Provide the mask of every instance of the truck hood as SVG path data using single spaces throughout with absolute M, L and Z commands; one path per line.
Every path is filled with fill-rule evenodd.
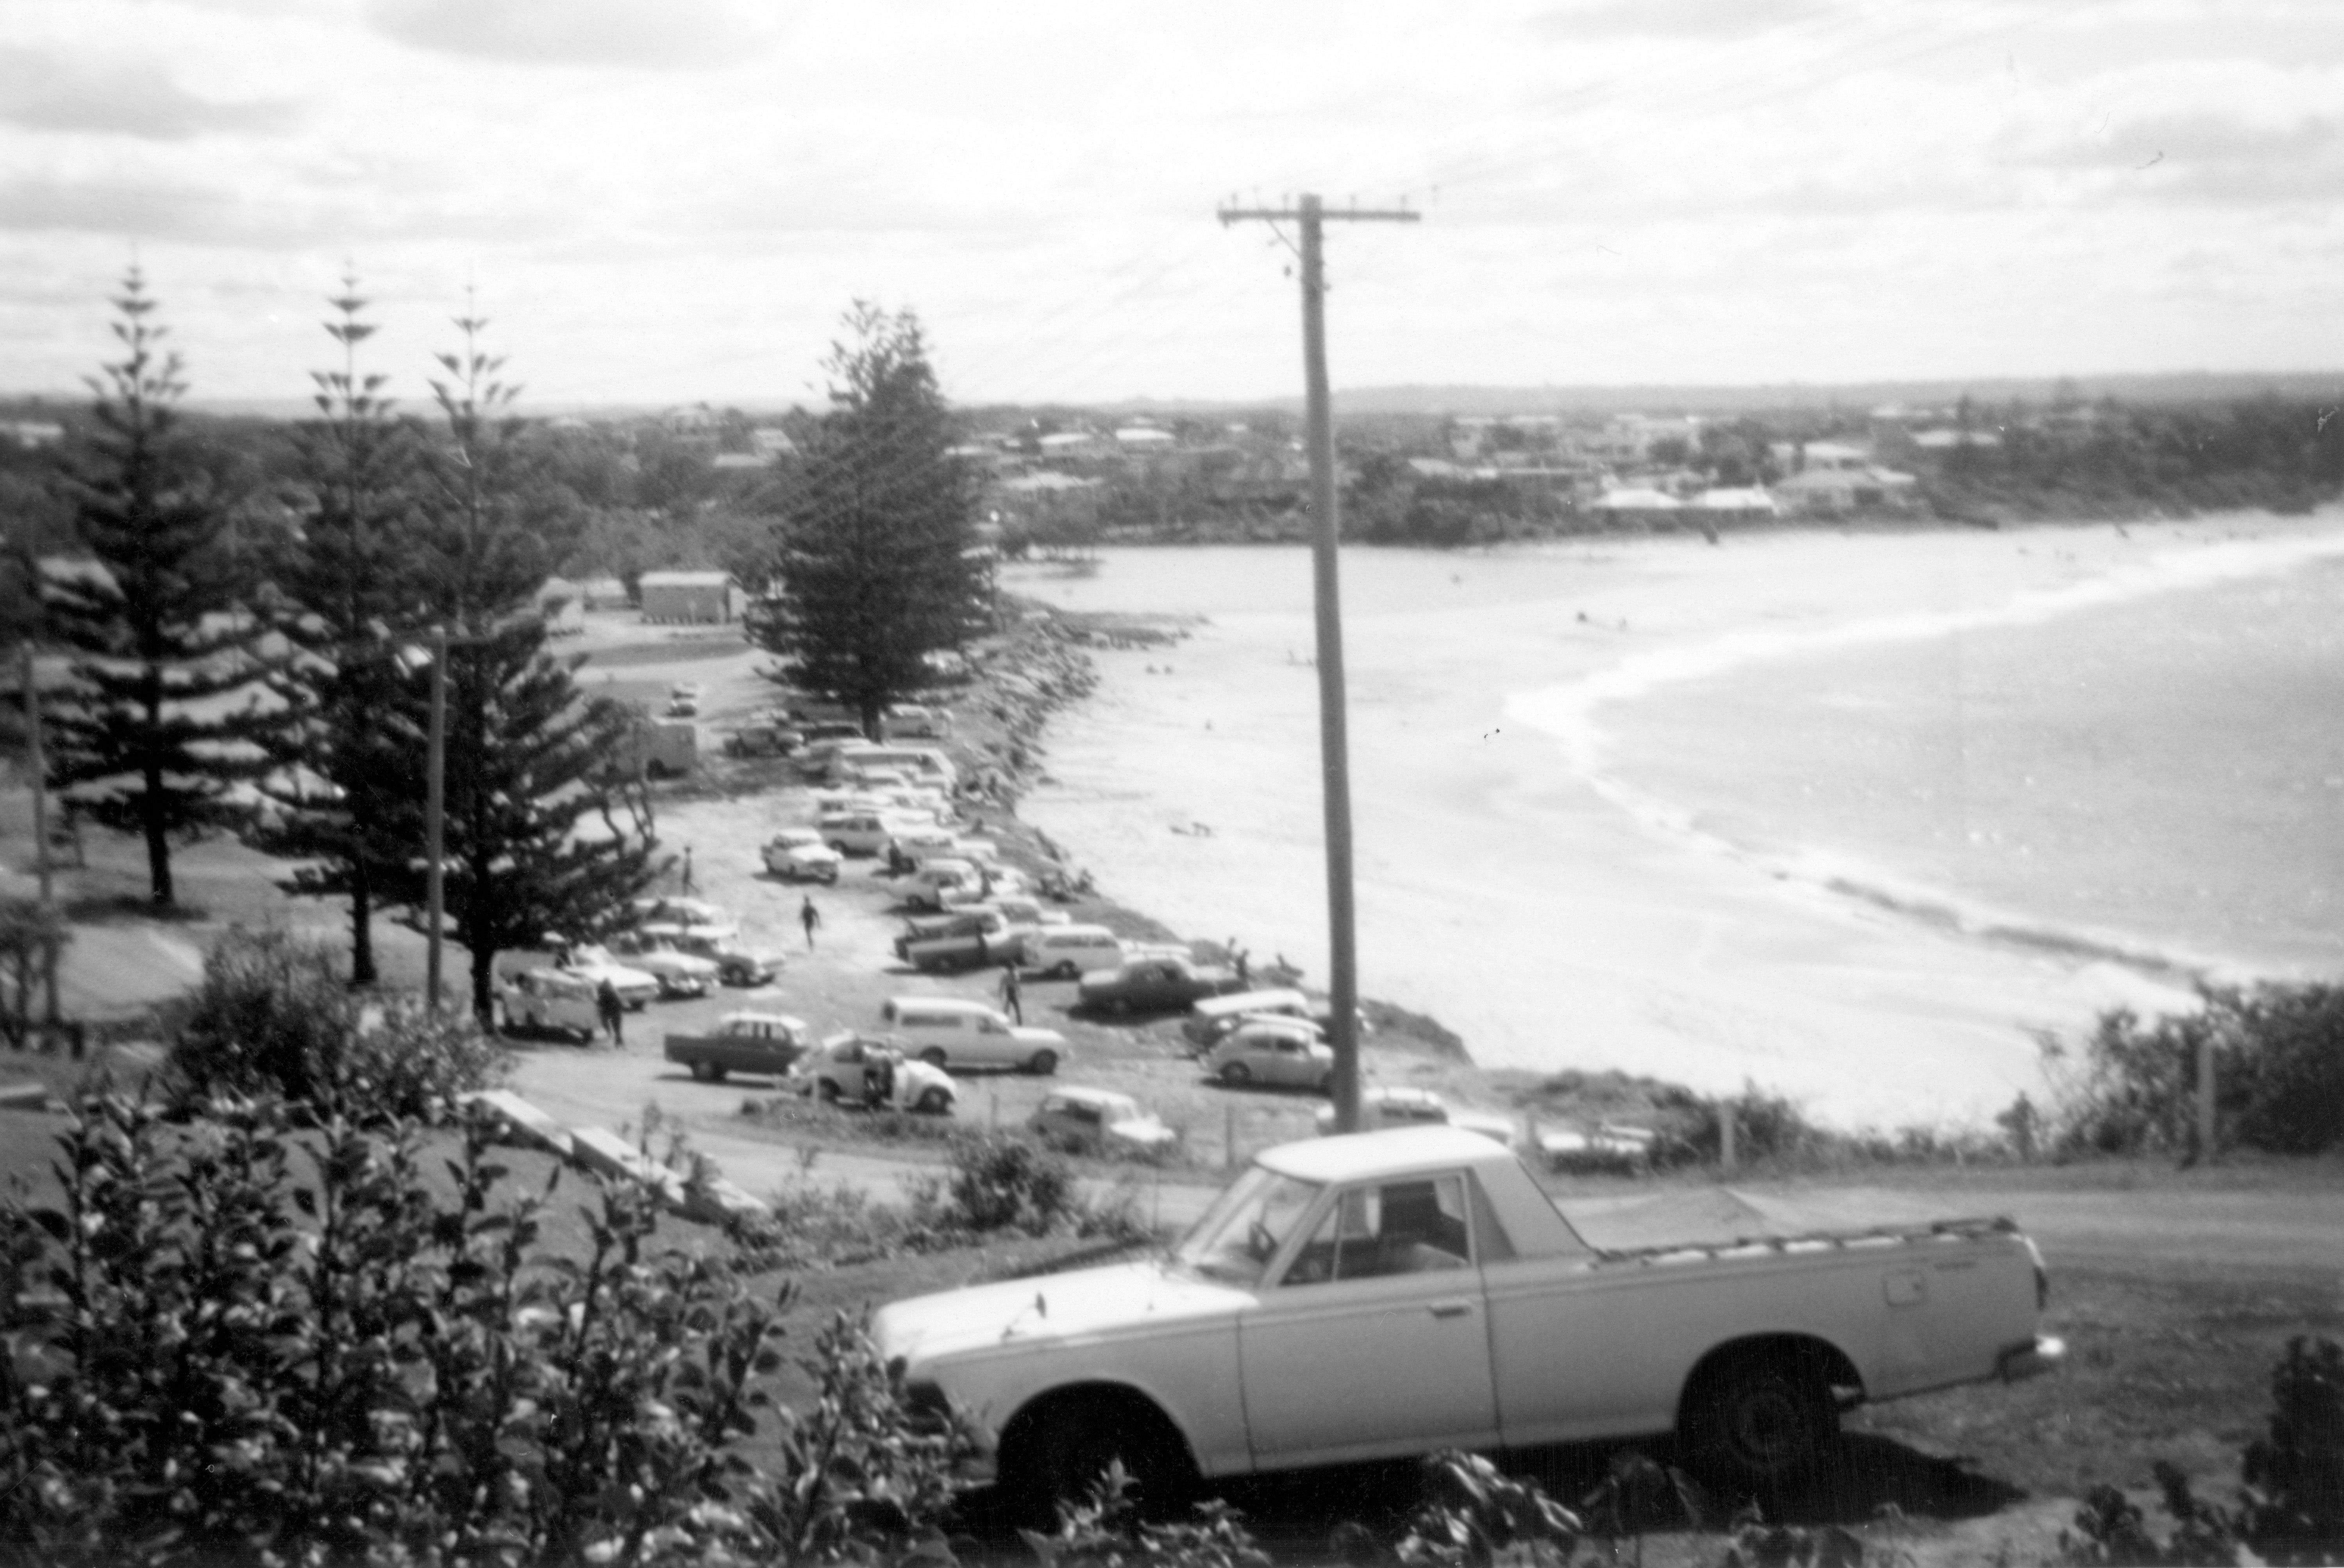
M 1067 1341 L 1127 1331 L 1160 1331 L 1169 1325 L 1232 1317 L 1255 1299 L 1247 1291 L 1176 1273 L 1153 1259 L 981 1286 L 901 1300 L 881 1308 L 872 1320 L 871 1337 L 884 1359 L 903 1357 L 914 1376 L 934 1362 L 1004 1351 L 1029 1351 Z

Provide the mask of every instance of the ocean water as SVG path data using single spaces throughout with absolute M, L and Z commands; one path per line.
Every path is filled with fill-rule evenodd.
M 1844 1124 L 1977 1121 L 2041 1085 L 2039 1040 L 2080 1033 L 2107 1007 L 2187 1005 L 2193 975 L 2327 972 L 2344 894 L 2343 518 L 2239 518 L 2145 527 L 1878 536 L 1793 533 L 1728 541 L 1619 540 L 1467 553 L 1349 551 L 1343 562 L 1361 990 L 1440 1018 L 1484 1066 L 1645 1072 L 1714 1093 L 1757 1082 Z M 1302 550 L 1108 551 L 1094 572 L 1014 567 L 1009 586 L 1065 607 L 1200 616 L 1177 648 L 1100 652 L 1098 692 L 1054 720 L 1046 740 L 1050 775 L 1022 808 L 1117 896 L 1196 938 L 1232 937 L 1326 977 L 1326 910 L 1308 561 Z
M 2157 585 L 2030 615 L 1754 652 L 1713 673 L 1662 683 L 1594 712 L 1603 771 L 1695 832 L 1857 896 L 1975 932 L 2196 971 L 2336 976 L 2344 958 L 2344 559 L 2312 553 L 2286 562 L 2232 561 L 2241 574 Z

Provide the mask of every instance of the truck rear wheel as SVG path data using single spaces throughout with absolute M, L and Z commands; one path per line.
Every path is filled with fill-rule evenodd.
M 1838 1433 L 1838 1412 L 1822 1359 L 1789 1350 L 1733 1358 L 1706 1370 L 1687 1401 L 1682 1434 L 1695 1462 L 1723 1482 L 1747 1492 L 1763 1492 L 1796 1480 L 1812 1472 L 1823 1460 Z
M 932 1087 L 922 1093 L 914 1108 L 920 1113 L 934 1115 L 944 1115 L 949 1110 L 952 1101 L 951 1096 L 943 1088 Z
M 945 1051 L 940 1047 L 931 1047 L 923 1050 L 920 1054 L 919 1059 L 931 1067 L 942 1070 L 945 1067 L 947 1057 Z
M 1049 1076 L 1055 1073 L 1057 1063 L 1056 1054 L 1048 1048 L 1036 1052 L 1026 1064 L 1026 1071 L 1033 1076 Z

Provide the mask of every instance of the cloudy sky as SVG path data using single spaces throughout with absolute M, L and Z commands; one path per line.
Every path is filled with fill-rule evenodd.
M 1329 226 L 1333 378 L 1341 385 L 1831 381 L 2176 369 L 2331 369 L 2344 361 L 2344 4 L 2325 0 L 1257 0 L 777 3 L 773 0 L 5 0 L 0 39 L 0 390 L 71 390 L 107 351 L 106 295 L 134 257 L 164 305 L 199 397 L 297 399 L 328 356 L 321 301 L 351 267 L 376 304 L 375 364 L 413 400 L 469 289 L 535 403 L 806 400 L 840 311 L 858 295 L 921 313 L 949 394 L 964 401 L 1292 395 L 1300 386 L 1295 295 L 1277 234 L 1214 219 L 1223 200 L 1275 204 L 1293 191 L 1421 211 L 1422 224 Z

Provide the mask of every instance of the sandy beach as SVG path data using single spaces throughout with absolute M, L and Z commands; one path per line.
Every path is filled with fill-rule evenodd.
M 1557 543 L 1463 554 L 1349 550 L 1343 566 L 1363 992 L 1430 1013 L 1460 1034 L 1483 1067 L 1623 1068 L 1725 1092 L 1750 1081 L 1839 1125 L 1974 1124 L 2025 1092 L 2041 1094 L 2040 1039 L 2081 1031 L 2105 1007 L 2187 1005 L 2186 973 L 2210 956 L 2117 929 L 2061 940 L 2037 910 L 1981 910 L 1914 888 L 1918 915 L 1838 888 L 1829 844 L 1764 855 L 1704 830 L 1700 815 L 1622 765 L 1606 725 L 1649 697 L 1794 656 L 1981 635 L 2121 603 L 2152 615 L 2167 596 L 2344 555 L 2344 516 L 2230 517 L 2172 523 L 1886 534 L 1788 532 L 1703 542 L 1662 538 Z M 1203 618 L 1175 649 L 1102 652 L 1100 690 L 1048 736 L 1050 779 L 1022 808 L 1119 898 L 1199 937 L 1234 936 L 1259 957 L 1283 953 L 1323 982 L 1325 912 L 1308 561 L 1301 549 L 1109 551 L 1089 575 L 1040 563 L 1008 568 L 1004 585 L 1061 608 L 1144 611 Z M 1753 742 L 1729 711 L 1708 717 L 1723 766 Z M 2225 973 L 2251 972 L 2252 962 L 2216 953 Z M 1888 855 L 1874 885 L 1908 870 Z

